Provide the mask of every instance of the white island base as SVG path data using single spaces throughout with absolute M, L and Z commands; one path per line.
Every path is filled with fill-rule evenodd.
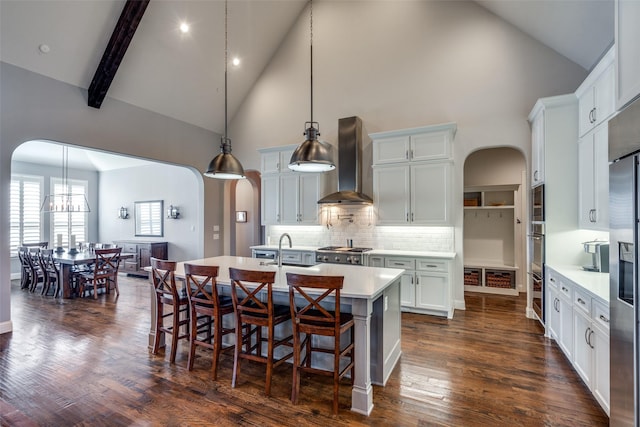
M 341 294 L 342 310 L 352 313 L 354 317 L 355 372 L 354 384 L 352 390 L 352 411 L 369 416 L 373 408 L 373 384 L 384 386 L 401 355 L 401 344 L 400 278 L 404 270 L 396 269 L 330 264 L 322 264 L 310 267 L 299 267 L 266 265 L 260 259 L 226 256 L 222 256 L 189 261 L 184 262 L 202 265 L 215 265 L 219 267 L 218 284 L 225 285 L 225 292 L 230 291 L 229 267 L 251 270 L 276 271 L 276 279 L 273 287 L 274 295 L 280 303 L 288 303 L 288 286 L 286 282 L 286 272 L 314 275 L 344 276 L 344 286 Z M 151 309 L 151 329 L 149 335 L 149 347 L 152 348 L 155 337 L 155 294 L 152 288 Z M 177 268 L 176 277 L 180 279 L 185 277 L 182 261 Z M 164 345 L 164 333 L 161 338 Z

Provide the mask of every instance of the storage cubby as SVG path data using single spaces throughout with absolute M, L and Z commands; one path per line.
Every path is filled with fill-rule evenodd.
M 517 295 L 516 282 L 518 267 L 516 261 L 516 225 L 519 220 L 516 215 L 516 196 L 519 185 L 498 185 L 494 186 L 470 187 L 464 189 L 464 235 L 463 239 L 465 264 L 464 277 L 465 289 L 471 291 Z

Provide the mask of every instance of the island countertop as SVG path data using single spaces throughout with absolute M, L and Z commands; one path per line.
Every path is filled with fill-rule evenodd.
M 217 281 L 222 284 L 230 284 L 229 267 L 241 269 L 265 271 L 276 271 L 276 277 L 273 290 L 288 290 L 286 279 L 286 272 L 311 275 L 344 276 L 344 285 L 341 295 L 346 297 L 374 299 L 383 292 L 385 288 L 401 276 L 405 270 L 392 268 L 383 268 L 334 264 L 320 264 L 308 267 L 296 266 L 283 266 L 279 268 L 275 265 L 269 265 L 260 259 L 231 256 L 214 257 L 187 261 L 192 264 L 205 265 L 215 265 L 219 267 Z M 184 278 L 184 262 L 177 264 L 176 277 Z

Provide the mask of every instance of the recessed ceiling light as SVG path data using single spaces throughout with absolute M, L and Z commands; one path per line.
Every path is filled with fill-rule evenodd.
M 235 66 L 239 66 L 240 64 L 240 59 L 238 57 L 234 57 L 232 61 L 232 65 Z
M 188 33 L 190 28 L 188 24 L 186 22 L 182 22 L 179 27 L 181 32 L 184 33 Z
M 46 44 L 42 44 L 38 46 L 40 47 L 38 48 L 41 53 L 46 54 L 50 52 L 50 46 Z

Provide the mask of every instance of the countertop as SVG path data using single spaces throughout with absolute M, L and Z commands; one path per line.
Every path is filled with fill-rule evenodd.
M 429 257 L 434 258 L 453 259 L 457 256 L 455 252 L 416 251 L 412 251 L 391 249 L 374 249 L 363 253 L 366 255 L 393 256 Z M 282 250 L 315 251 L 320 248 L 316 246 L 294 246 L 291 248 L 283 246 Z M 267 250 L 278 250 L 278 245 L 259 245 L 255 246 L 251 246 L 250 249 Z
M 265 265 L 264 260 L 244 257 L 225 256 L 186 261 L 193 264 L 220 266 L 217 281 L 222 284 L 230 284 L 229 267 L 252 270 L 269 271 L 277 271 L 273 291 L 288 291 L 288 286 L 286 280 L 286 272 L 311 275 L 344 276 L 344 286 L 340 296 L 345 297 L 375 299 L 392 283 L 404 273 L 402 269 L 356 266 L 337 264 L 321 264 L 309 267 L 289 266 L 283 266 L 279 268 L 275 265 Z M 184 278 L 184 262 L 179 262 L 175 274 L 177 278 Z
M 581 266 L 569 265 L 553 265 L 547 264 L 546 266 L 553 269 L 558 273 L 565 277 L 608 304 L 610 299 L 610 293 L 609 273 L 592 272 L 583 270 Z

